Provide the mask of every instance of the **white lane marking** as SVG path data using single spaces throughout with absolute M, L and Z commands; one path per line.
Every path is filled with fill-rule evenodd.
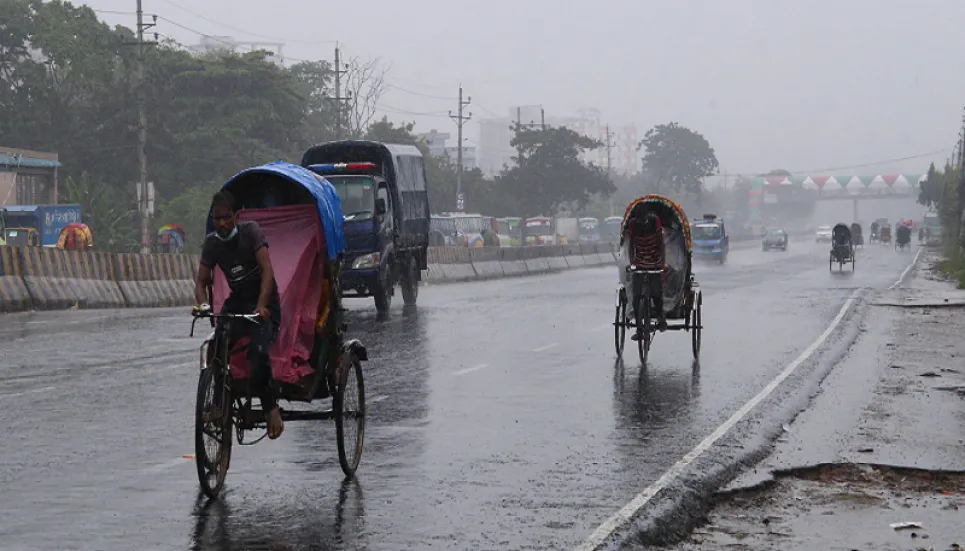
M 377 395 L 369 400 L 370 403 L 377 403 L 385 400 L 389 398 L 389 396 L 387 395 Z
M 919 248 L 918 252 L 912 261 L 905 269 L 902 273 L 897 281 L 888 288 L 889 290 L 893 290 L 901 284 L 908 273 L 917 263 L 921 255 L 925 248 Z
M 850 308 L 860 290 L 856 290 L 845 302 L 827 329 L 790 364 L 760 391 L 714 431 L 672 466 L 655 482 L 640 493 L 626 505 L 602 524 L 578 547 L 575 551 L 594 551 L 602 546 L 613 533 L 626 523 L 646 504 L 663 489 L 683 473 L 684 469 L 710 448 L 722 437 L 760 403 L 820 347 L 834 331 Z
M 555 343 L 555 342 L 532 350 L 534 352 L 542 352 L 551 349 L 559 345 L 559 343 Z
M 0 394 L 0 399 L 21 396 L 40 393 L 56 389 L 56 386 L 45 386 L 47 387 L 38 388 L 20 392 L 3 394 Z
M 591 332 L 598 332 L 608 328 L 612 328 L 614 323 L 610 322 L 612 323 L 606 323 L 592 329 Z
M 487 364 L 480 364 L 475 366 L 456 371 L 453 374 L 456 376 L 460 376 L 465 375 L 469 373 L 483 369 L 489 366 Z

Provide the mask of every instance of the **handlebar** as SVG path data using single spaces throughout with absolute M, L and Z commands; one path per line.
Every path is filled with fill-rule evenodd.
M 219 319 L 244 319 L 252 323 L 261 323 L 260 316 L 257 314 L 245 314 L 225 313 L 203 312 L 199 311 L 196 306 L 192 311 L 192 316 L 193 318 L 191 327 L 190 336 L 193 337 L 195 325 L 198 319 L 206 318 L 211 319 L 212 326 L 214 326 L 214 320 Z

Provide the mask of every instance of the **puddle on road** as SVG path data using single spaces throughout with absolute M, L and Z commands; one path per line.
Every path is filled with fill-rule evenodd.
M 707 522 L 674 548 L 683 551 L 714 549 L 770 550 L 857 549 L 964 549 L 955 545 L 965 546 L 965 473 L 938 472 L 868 465 L 842 464 L 797 470 L 777 474 L 774 483 L 721 496 Z M 920 527 L 892 528 L 893 523 L 920 523 Z

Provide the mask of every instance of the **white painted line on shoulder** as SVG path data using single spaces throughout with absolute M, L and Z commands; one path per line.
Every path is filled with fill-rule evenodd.
M 925 248 L 919 248 L 919 249 L 911 263 L 907 266 L 900 276 L 898 280 L 887 289 L 892 290 L 901 285 L 908 273 L 917 263 L 921 255 Z
M 860 289 L 853 292 L 851 296 L 846 300 L 836 316 L 826 330 L 790 364 L 760 391 L 714 431 L 673 465 L 656 481 L 641 492 L 615 514 L 604 521 L 575 551 L 594 551 L 600 548 L 614 532 L 630 521 L 637 512 L 662 490 L 682 474 L 688 466 L 711 447 L 750 412 L 765 399 L 824 343 L 835 330 L 853 304 Z
M 475 366 L 456 371 L 453 374 L 456 376 L 460 376 L 465 375 L 469 373 L 483 369 L 489 366 L 487 364 L 480 364 Z
M 538 348 L 533 349 L 533 352 L 542 352 L 551 349 L 555 347 L 559 344 L 554 342 Z

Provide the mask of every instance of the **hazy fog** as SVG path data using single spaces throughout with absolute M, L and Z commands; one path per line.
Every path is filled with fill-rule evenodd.
M 454 96 L 460 80 L 473 98 L 473 118 L 505 115 L 512 104 L 543 104 L 548 113 L 566 115 L 581 107 L 597 107 L 610 124 L 636 123 L 642 132 L 654 124 L 675 120 L 703 133 L 716 149 L 722 170 L 748 172 L 780 167 L 800 171 L 847 167 L 944 150 L 920 159 L 834 172 L 923 171 L 929 160 L 943 161 L 954 143 L 965 98 L 965 73 L 961 69 L 961 21 L 965 19 L 965 2 L 954 0 L 797 0 L 602 0 L 592 1 L 534 0 L 459 2 L 436 0 L 341 2 L 310 0 L 144 0 L 144 8 L 192 30 L 161 20 L 158 31 L 185 44 L 198 43 L 199 33 L 286 42 L 285 57 L 303 59 L 331 58 L 335 39 L 352 55 L 379 56 L 392 64 L 391 83 L 422 95 L 392 89 L 381 105 L 392 120 L 416 120 L 418 130 L 454 130 L 446 114 L 457 102 L 425 96 Z M 134 12 L 135 0 L 89 0 L 94 9 Z M 99 14 L 111 23 L 134 24 L 134 15 Z M 472 122 L 467 127 L 471 141 L 478 130 Z

